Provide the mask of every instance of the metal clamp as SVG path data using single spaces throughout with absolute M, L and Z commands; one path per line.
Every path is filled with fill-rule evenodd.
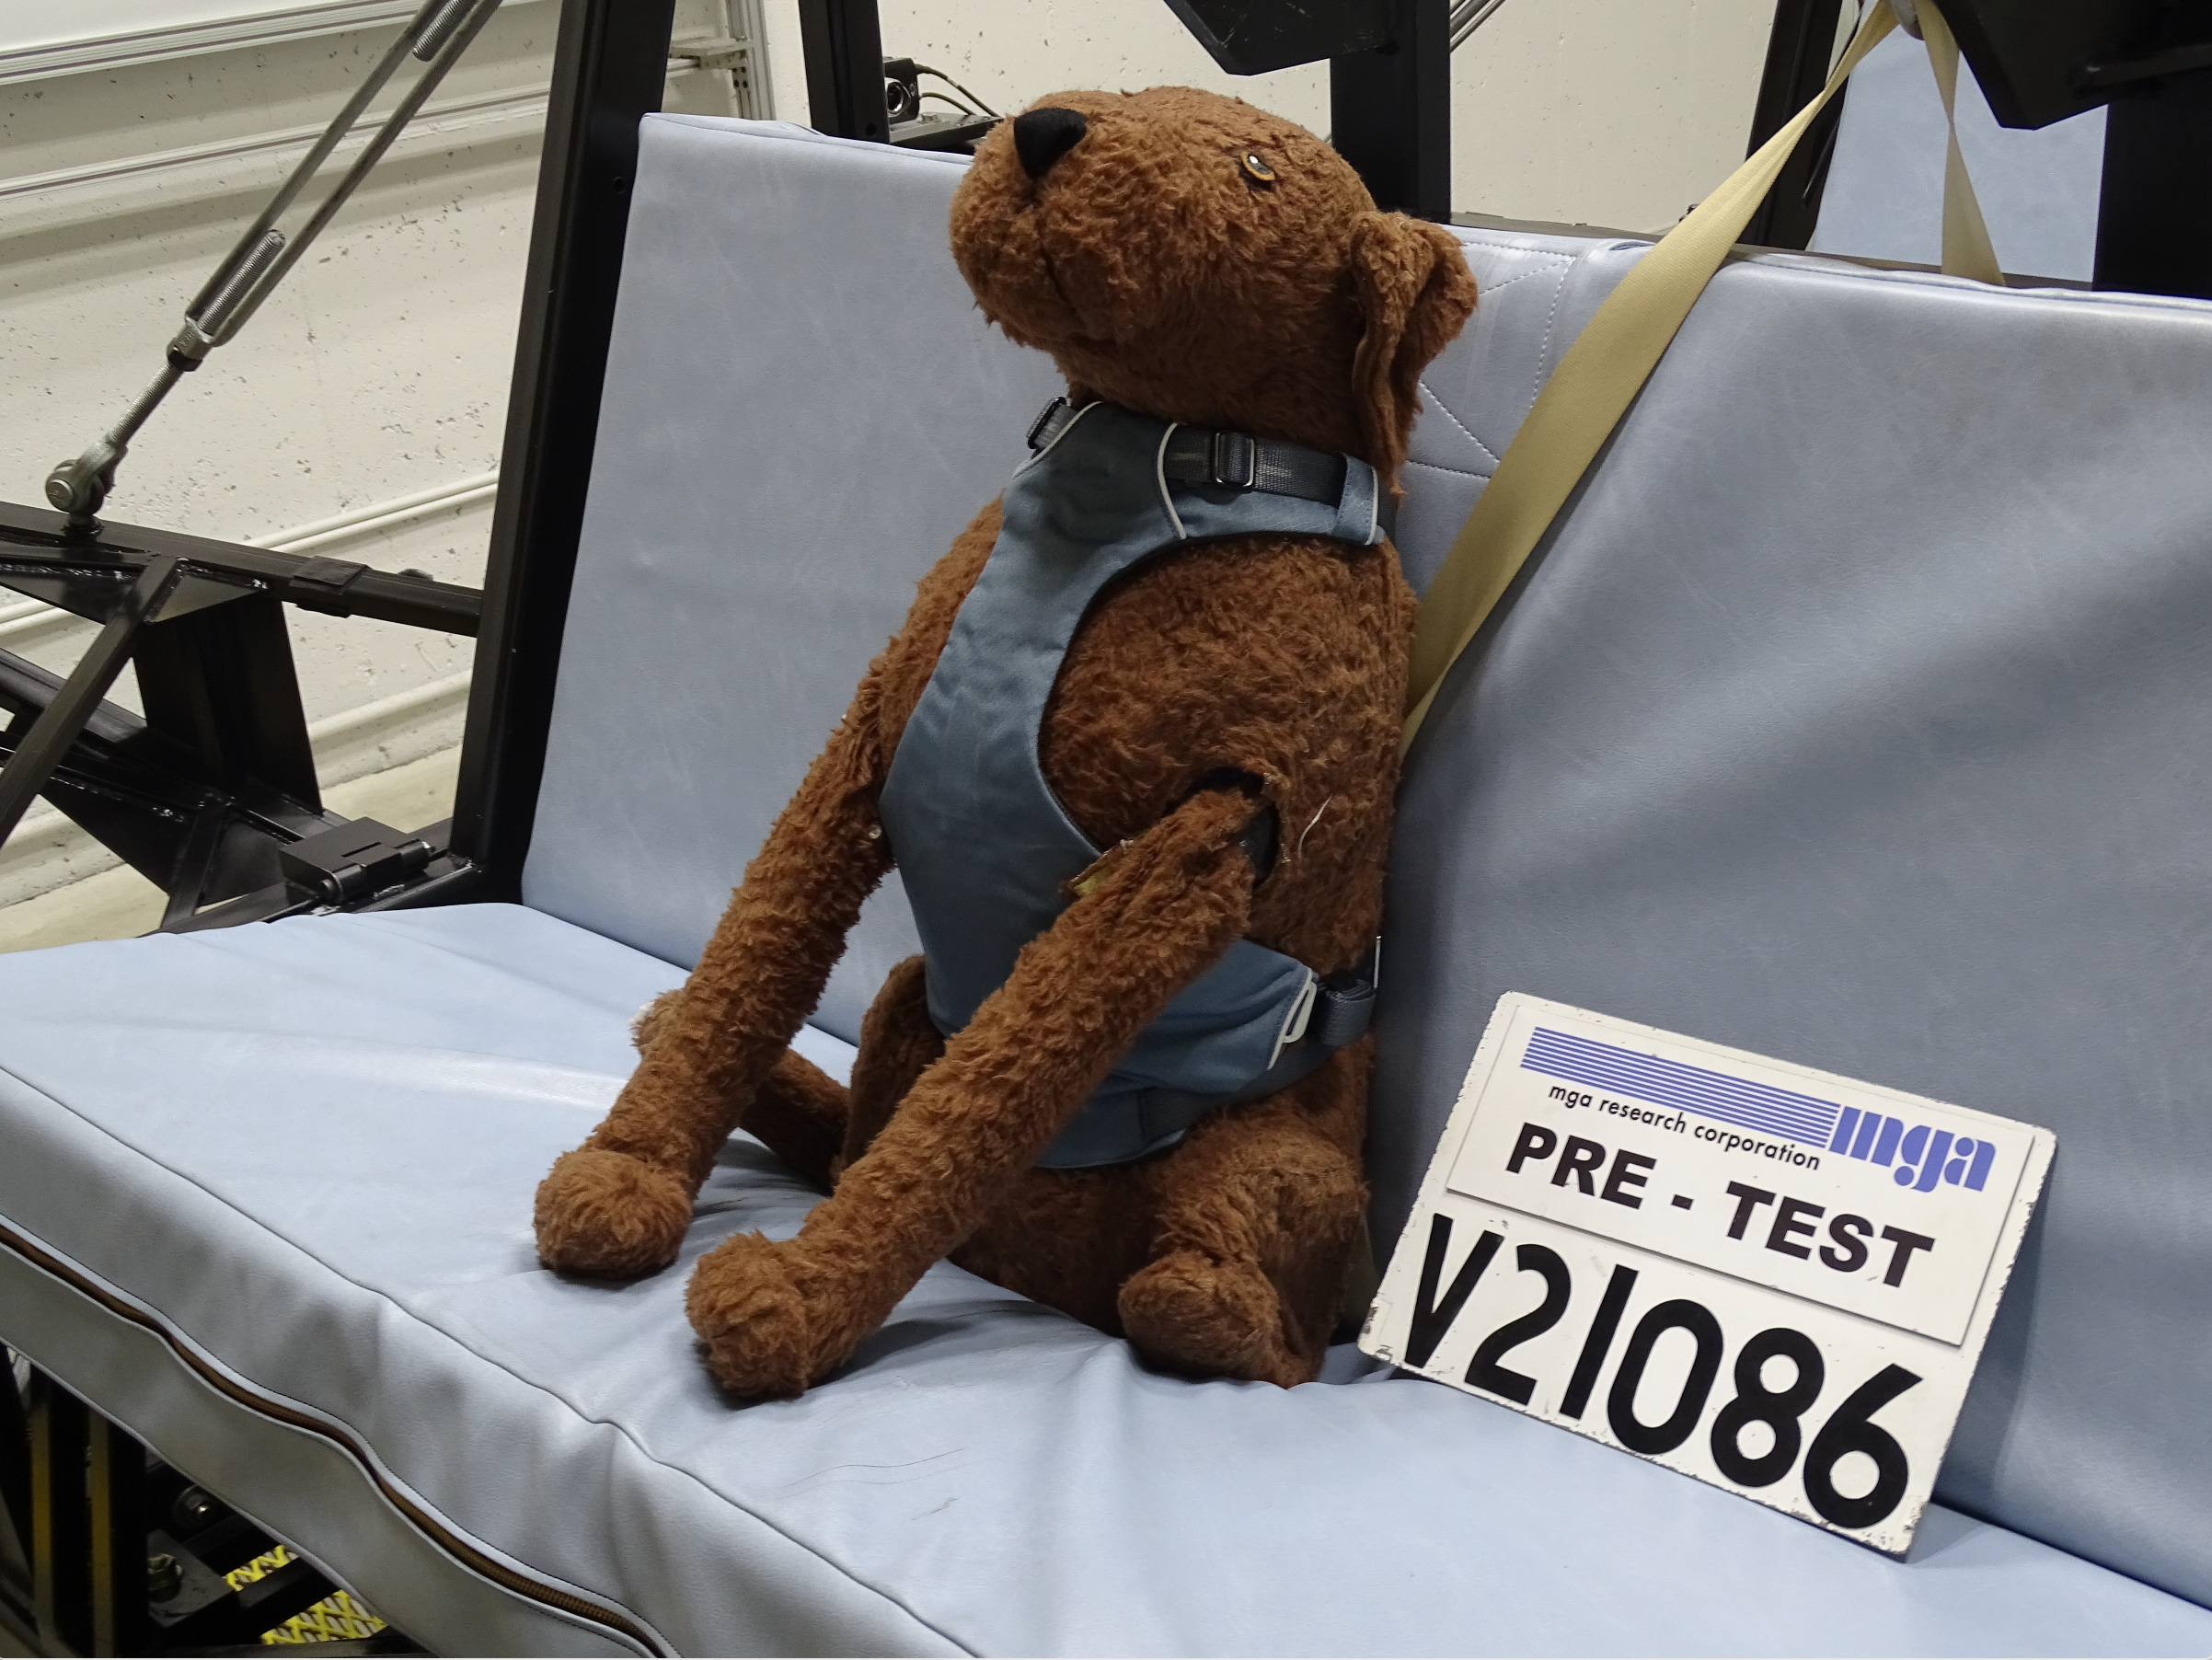
M 370 569 L 358 562 L 318 557 L 307 560 L 288 578 L 286 596 L 302 609 L 340 616 L 351 615 L 345 604 L 347 589 Z
M 279 850 L 280 867 L 286 881 L 332 905 L 343 904 L 400 885 L 421 872 L 439 850 L 420 836 L 409 836 L 374 819 L 362 819 L 305 838 Z

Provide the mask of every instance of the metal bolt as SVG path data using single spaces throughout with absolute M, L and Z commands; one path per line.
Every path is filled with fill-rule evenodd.
M 179 1525 L 179 1532 L 187 1535 L 199 1530 L 215 1520 L 222 1508 L 220 1502 L 212 1495 L 197 1486 L 190 1486 L 179 1494 L 173 1506 L 173 1516 Z
M 181 1589 L 183 1577 L 181 1566 L 174 1556 L 167 1553 L 156 1553 L 147 1558 L 147 1596 L 155 1602 L 167 1601 L 176 1597 Z

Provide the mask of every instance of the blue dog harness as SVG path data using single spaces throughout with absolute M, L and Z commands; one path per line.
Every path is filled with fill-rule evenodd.
M 1278 443 L 1178 426 L 1097 402 L 1075 411 L 1056 399 L 1031 432 L 1031 455 L 1004 492 L 1002 530 L 904 729 L 879 806 L 923 944 L 929 1018 L 949 1037 L 1008 978 L 1020 948 L 1049 928 L 1069 902 L 1062 889 L 1100 854 L 1068 818 L 1041 772 L 1037 745 L 1046 706 L 1072 638 L 1097 595 L 1113 579 L 1160 554 L 1196 541 L 1257 533 L 1316 536 L 1365 546 L 1381 542 L 1377 478 L 1367 463 Z M 1365 1029 L 1374 994 L 1371 976 L 1336 976 L 1324 986 L 1306 964 L 1243 939 L 1177 996 L 1141 1034 L 1039 1161 L 1041 1169 L 1076 1169 L 1125 1162 L 1173 1145 L 1210 1109 L 1273 1092 L 1311 1070 Z

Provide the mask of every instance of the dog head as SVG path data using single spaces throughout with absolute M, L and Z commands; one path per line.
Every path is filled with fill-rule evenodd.
M 1458 241 L 1436 225 L 1378 212 L 1355 173 L 1329 145 L 1296 124 L 1238 100 L 1186 87 L 1129 93 L 1054 93 L 986 137 L 953 200 L 953 256 L 985 314 L 1012 340 L 1051 353 L 1078 402 L 1097 397 L 1159 419 L 1245 431 L 1357 455 L 1394 481 L 1417 410 L 1417 376 L 1462 326 L 1476 296 Z

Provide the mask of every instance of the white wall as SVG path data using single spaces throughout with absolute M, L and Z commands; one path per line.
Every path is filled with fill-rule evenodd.
M 1743 160 L 1774 6 L 1771 0 L 1509 0 L 1455 56 L 1453 78 L 1453 202 L 1457 211 L 1639 229 L 1668 226 Z M 1002 110 L 1015 110 L 1051 91 L 1077 86 L 1133 87 L 1170 82 L 1207 86 L 1245 98 L 1325 133 L 1328 124 L 1327 71 L 1319 64 L 1243 80 L 1222 74 L 1159 0 L 881 0 L 884 52 L 932 63 Z M 796 10 L 790 0 L 770 0 L 766 22 L 778 77 L 778 114 L 806 119 Z
M 1457 209 L 1515 217 L 1639 229 L 1668 227 L 1744 161 L 1774 6 L 1771 0 L 1508 0 L 1454 57 L 1454 202 Z

